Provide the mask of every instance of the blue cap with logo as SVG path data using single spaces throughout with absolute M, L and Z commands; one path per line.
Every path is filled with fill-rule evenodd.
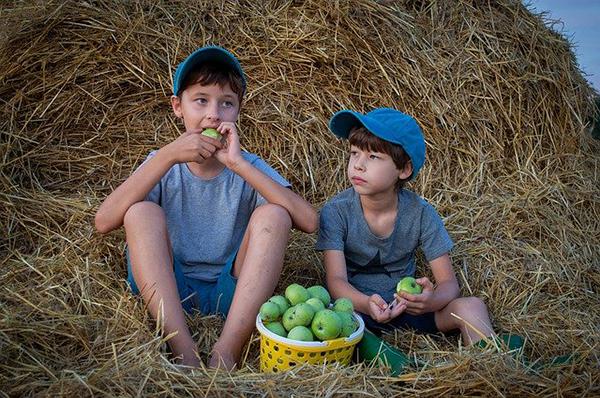
M 422 131 L 414 118 L 397 110 L 389 108 L 377 108 L 365 114 L 349 110 L 342 110 L 335 113 L 330 120 L 329 127 L 332 132 L 338 137 L 346 139 L 349 135 L 352 128 L 363 126 L 370 132 L 376 136 L 384 140 L 401 146 L 407 154 L 411 160 L 413 170 L 410 179 L 414 179 L 423 165 L 425 160 L 425 143 Z
M 235 56 L 227 50 L 218 46 L 206 46 L 198 49 L 191 54 L 182 62 L 178 66 L 175 72 L 173 80 L 173 94 L 177 96 L 182 93 L 179 92 L 184 80 L 191 71 L 200 64 L 207 61 L 219 62 L 229 67 L 241 76 L 243 93 L 246 89 L 246 81 L 243 70 L 239 62 Z

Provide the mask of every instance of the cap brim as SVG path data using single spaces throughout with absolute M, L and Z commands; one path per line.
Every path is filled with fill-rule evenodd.
M 347 139 L 349 135 L 352 128 L 364 125 L 362 121 L 362 116 L 360 113 L 348 110 L 342 110 L 335 113 L 330 120 L 329 127 L 332 132 L 337 136 L 344 139 Z
M 376 136 L 383 139 L 387 139 L 378 133 L 386 129 L 380 123 L 369 116 L 350 110 L 344 110 L 336 112 L 332 118 L 331 118 L 329 126 L 331 131 L 338 137 L 346 139 L 349 137 L 352 128 L 357 127 L 363 127 Z

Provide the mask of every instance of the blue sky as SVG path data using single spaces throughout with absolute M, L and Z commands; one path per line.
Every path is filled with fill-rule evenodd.
M 574 49 L 580 68 L 586 75 L 587 80 L 600 92 L 600 0 L 524 0 L 529 9 L 535 12 L 547 11 L 551 19 L 561 20 L 565 26 L 555 25 L 554 29 L 560 32 L 575 45 Z

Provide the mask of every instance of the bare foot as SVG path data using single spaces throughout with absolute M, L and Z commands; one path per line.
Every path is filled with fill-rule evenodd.
M 181 355 L 175 358 L 174 361 L 175 364 L 180 366 L 187 367 L 196 368 L 200 367 L 201 362 L 199 358 L 196 353 L 197 352 L 193 352 L 193 353 L 185 355 Z
M 237 364 L 237 361 L 231 353 L 217 349 L 218 348 L 213 348 L 212 354 L 209 361 L 209 368 L 224 369 L 228 371 L 231 371 L 235 369 Z

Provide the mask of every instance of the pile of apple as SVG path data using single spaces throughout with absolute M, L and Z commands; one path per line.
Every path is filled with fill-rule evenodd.
M 353 314 L 354 309 L 351 301 L 347 298 L 339 298 L 331 306 L 331 298 L 329 293 L 323 286 L 317 285 L 306 288 L 298 284 L 290 284 L 285 291 L 285 296 L 275 295 L 262 305 L 259 312 L 260 318 L 267 329 L 280 336 L 299 341 L 324 341 L 342 337 L 347 337 L 356 331 L 359 325 Z

